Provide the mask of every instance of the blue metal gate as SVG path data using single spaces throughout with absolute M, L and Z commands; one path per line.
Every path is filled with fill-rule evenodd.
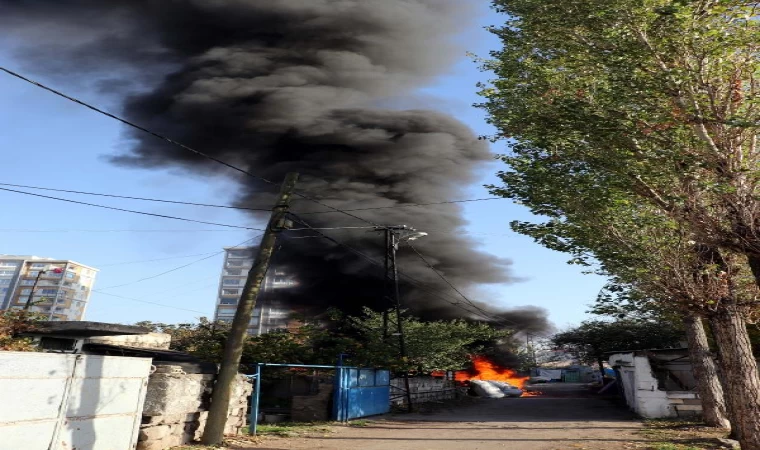
M 332 419 L 342 421 L 386 413 L 390 411 L 390 374 L 388 370 L 370 369 L 342 366 L 287 364 L 274 364 L 258 363 L 256 367 L 256 373 L 248 376 L 253 379 L 255 386 L 251 401 L 250 424 L 250 434 L 257 435 L 257 421 L 259 413 L 259 402 L 261 391 L 261 375 L 263 367 L 301 368 L 330 369 L 336 370 L 333 397 Z
M 390 374 L 388 370 L 372 369 L 364 369 L 349 367 L 338 367 L 336 373 L 336 389 L 334 390 L 333 415 L 334 420 L 342 421 L 386 413 L 390 411 Z

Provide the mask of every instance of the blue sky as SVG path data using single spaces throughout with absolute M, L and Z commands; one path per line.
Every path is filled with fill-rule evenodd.
M 212 315 L 222 258 L 220 248 L 242 243 L 253 236 L 246 230 L 204 231 L 215 227 L 99 209 L 0 191 L 3 218 L 0 228 L 0 253 L 44 256 L 74 260 L 100 269 L 95 290 L 87 313 L 88 320 L 128 323 L 147 320 L 175 323 Z M 129 169 L 112 165 L 106 159 L 122 146 L 119 123 L 8 76 L 0 73 L 0 156 L 0 182 L 206 203 L 230 203 L 234 186 L 223 178 L 194 177 L 178 171 Z M 466 230 L 479 240 L 484 251 L 514 260 L 514 273 L 525 281 L 489 288 L 491 301 L 503 306 L 535 305 L 549 309 L 551 320 L 560 328 L 584 320 L 587 307 L 602 286 L 603 278 L 581 274 L 580 267 L 566 265 L 567 256 L 546 249 L 509 230 L 510 220 L 531 220 L 526 208 L 506 200 L 467 204 L 464 214 L 470 223 Z M 425 105 L 450 113 L 471 126 L 478 135 L 492 133 L 481 111 L 470 106 L 478 101 L 474 83 L 488 79 L 464 53 L 459 64 L 420 94 Z M 233 224 L 254 225 L 249 217 L 235 211 L 40 192 L 40 193 L 149 212 Z M 499 42 L 481 27 L 504 20 L 483 6 L 481 19 L 462 37 L 468 50 L 486 57 L 489 49 L 497 48 Z M 499 182 L 494 174 L 501 168 L 496 161 L 482 168 L 478 182 L 469 188 L 468 199 L 488 196 L 483 184 Z M 74 86 L 59 86 L 76 96 L 117 112 L 118 105 L 97 93 Z M 0 65 L 18 69 L 22 65 L 0 46 Z M 190 266 L 150 280 L 139 281 L 190 262 Z M 492 146 L 495 153 L 508 151 L 505 143 Z M 165 260 L 133 264 L 124 263 L 154 259 Z

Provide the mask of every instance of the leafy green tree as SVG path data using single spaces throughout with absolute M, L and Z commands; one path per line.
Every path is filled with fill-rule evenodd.
M 554 335 L 552 341 L 556 346 L 564 348 L 571 352 L 583 362 L 589 364 L 598 364 L 602 376 L 604 376 L 604 363 L 606 354 L 613 351 L 641 350 L 677 347 L 684 336 L 683 331 L 672 326 L 672 324 L 652 321 L 635 321 L 629 320 L 607 321 L 594 320 L 581 323 L 578 327 Z
M 467 366 L 471 355 L 495 351 L 498 346 L 508 341 L 511 335 L 510 331 L 496 329 L 490 325 L 462 320 L 438 321 L 423 321 L 405 314 L 402 320 L 408 357 L 402 359 L 398 357 L 398 337 L 392 336 L 384 340 L 382 334 L 382 314 L 365 308 L 363 316 L 349 318 L 349 324 L 361 333 L 362 351 L 355 355 L 359 358 L 372 358 L 366 362 L 374 361 L 378 364 L 400 371 L 408 370 L 423 373 L 440 370 L 459 370 Z
M 35 324 L 42 320 L 42 316 L 36 313 L 22 310 L 0 310 L 0 351 L 40 351 L 30 338 L 22 337 L 23 333 L 31 331 L 35 328 Z
M 489 325 L 461 320 L 443 321 L 423 321 L 404 314 L 403 322 L 408 358 L 401 358 L 399 354 L 398 338 L 394 336 L 382 337 L 382 313 L 366 309 L 361 316 L 354 317 L 332 312 L 333 326 L 323 327 L 308 323 L 296 329 L 276 331 L 261 335 L 248 337 L 244 345 L 242 364 L 254 364 L 258 362 L 332 365 L 336 363 L 339 354 L 344 354 L 346 364 L 370 367 L 386 367 L 396 371 L 416 371 L 424 373 L 436 370 L 458 370 L 464 368 L 470 360 L 470 355 L 492 351 L 509 341 L 510 332 L 496 329 Z M 171 325 L 142 322 L 136 324 L 156 331 L 169 333 L 172 337 L 171 349 L 189 352 L 205 361 L 219 362 L 229 327 L 222 323 L 213 323 L 201 318 L 200 323 Z
M 145 327 L 155 332 L 168 333 L 171 337 L 170 349 L 190 353 L 204 361 L 220 363 L 225 341 L 229 331 L 229 325 L 223 322 L 213 322 L 202 316 L 198 323 L 165 324 L 146 321 L 136 323 L 135 325 Z
M 708 315 L 728 380 L 725 386 L 743 446 L 760 449 L 760 401 L 760 382 L 744 325 L 755 309 L 756 285 L 760 283 L 758 192 L 760 152 L 756 151 L 758 119 L 758 24 L 754 2 L 733 1 L 595 0 L 542 1 L 538 0 L 495 0 L 496 8 L 509 16 L 506 26 L 494 30 L 505 45 L 486 65 L 498 78 L 482 90 L 491 123 L 498 128 L 496 139 L 510 137 L 516 141 L 511 153 L 503 158 L 510 168 L 500 174 L 505 183 L 501 193 L 529 205 L 535 213 L 550 217 L 545 224 L 514 224 L 546 246 L 574 254 L 580 264 L 596 258 L 607 273 L 660 301 L 676 302 L 683 311 Z M 751 401 L 744 401 L 742 392 L 750 392 Z M 742 256 L 749 262 L 749 269 L 739 260 Z

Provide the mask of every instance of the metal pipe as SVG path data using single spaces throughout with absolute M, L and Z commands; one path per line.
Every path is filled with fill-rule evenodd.
M 307 368 L 315 368 L 332 369 L 336 369 L 340 367 L 340 366 L 328 365 L 314 365 L 292 364 L 279 364 L 259 363 L 258 366 L 267 367 L 284 367 Z M 342 366 L 343 367 L 349 367 L 347 366 Z
M 259 405 L 261 385 L 261 364 L 257 364 L 256 367 L 255 379 L 256 377 L 254 399 L 251 414 L 251 424 L 249 428 L 249 434 L 256 436 L 257 432 L 257 425 L 259 413 Z

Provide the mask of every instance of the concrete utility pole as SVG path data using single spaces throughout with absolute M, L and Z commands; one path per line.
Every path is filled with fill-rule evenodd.
M 37 286 L 39 282 L 41 276 L 47 272 L 44 270 L 40 270 L 37 275 L 33 285 L 31 289 L 26 302 L 23 309 L 25 310 L 29 310 L 32 304 L 34 294 Z
M 414 240 L 420 237 L 427 235 L 427 233 L 417 232 L 416 230 L 405 225 L 381 227 L 377 231 L 384 231 L 385 235 L 386 248 L 385 269 L 385 298 L 392 301 L 395 310 L 396 322 L 396 333 L 392 334 L 398 336 L 399 342 L 399 351 L 401 359 L 407 359 L 407 352 L 401 313 L 401 307 L 396 256 L 399 242 L 403 240 Z M 410 413 L 413 409 L 408 376 L 408 371 L 404 371 L 405 392 Z M 387 339 L 388 335 L 388 309 L 384 307 L 383 318 L 383 340 Z
M 298 179 L 298 173 L 288 173 L 282 185 L 279 195 L 260 245 L 253 265 L 248 274 L 225 345 L 223 356 L 216 382 L 213 389 L 208 419 L 201 440 L 204 445 L 216 445 L 222 442 L 227 418 L 232 387 L 238 372 L 247 330 L 262 284 L 268 269 L 271 257 L 274 251 L 277 234 L 287 227 L 285 216 L 288 210 L 290 201 Z

